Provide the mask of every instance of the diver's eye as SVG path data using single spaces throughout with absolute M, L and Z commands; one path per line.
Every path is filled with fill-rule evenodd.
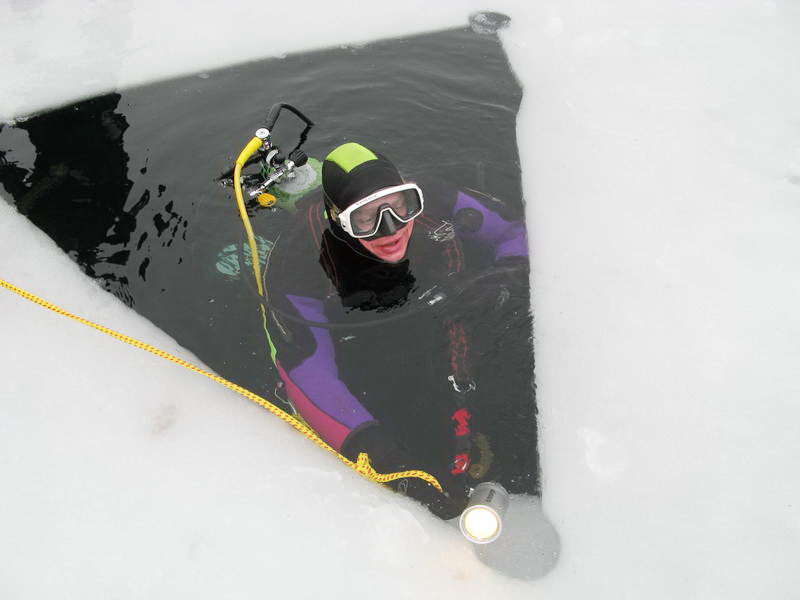
M 400 196 L 400 197 L 394 200 L 390 203 L 390 207 L 400 216 L 404 216 L 408 213 L 407 204 L 404 196 Z
M 364 214 L 360 214 L 356 216 L 355 221 L 358 228 L 362 230 L 373 226 L 375 222 L 375 218 L 374 215 Z

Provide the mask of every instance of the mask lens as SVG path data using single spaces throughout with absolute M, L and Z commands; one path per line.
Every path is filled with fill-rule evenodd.
M 405 223 L 411 220 L 420 214 L 422 210 L 422 202 L 417 190 L 413 188 L 394 192 L 381 196 L 355 210 L 351 216 L 351 221 L 353 233 L 358 236 L 368 236 L 374 234 L 378 230 L 382 216 L 387 211 L 391 211 L 395 217 Z

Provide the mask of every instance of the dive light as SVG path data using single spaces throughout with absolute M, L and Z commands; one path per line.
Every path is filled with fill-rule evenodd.
M 484 482 L 477 485 L 473 491 L 466 509 L 462 513 L 458 523 L 462 532 L 472 543 L 485 544 L 495 541 L 501 533 L 503 520 L 509 505 L 509 494 L 501 485 L 495 482 Z

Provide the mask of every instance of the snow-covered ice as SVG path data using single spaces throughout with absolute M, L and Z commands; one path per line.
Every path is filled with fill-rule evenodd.
M 0 5 L 1 119 L 5 119 L 110 89 L 263 57 L 463 25 L 472 11 L 492 9 L 513 17 L 500 37 L 525 91 L 517 126 L 533 263 L 538 395 L 544 475 L 543 508 L 561 535 L 560 564 L 534 584 L 507 580 L 479 563 L 460 534 L 413 503 L 363 480 L 248 401 L 197 376 L 48 312 L 0 290 L 3 370 L 0 410 L 0 599 L 339 597 L 450 598 L 463 595 L 506 598 L 788 599 L 798 597 L 800 548 L 800 258 L 800 6 L 791 0 L 703 0 L 671 3 L 654 0 L 443 2 L 372 3 L 350 0 L 264 5 L 257 9 L 249 2 L 200 2 L 11 0 Z M 84 316 L 190 358 L 174 341 L 93 284 L 51 241 L 4 203 L 0 205 L 0 276 Z

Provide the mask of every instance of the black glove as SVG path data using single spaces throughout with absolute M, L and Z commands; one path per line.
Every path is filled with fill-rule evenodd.
M 530 282 L 530 264 L 527 256 L 506 256 L 497 259 L 494 263 L 493 267 L 502 282 L 511 287 L 528 287 Z
M 469 489 L 463 477 L 456 477 L 422 468 L 437 478 L 445 491 L 445 495 L 423 480 L 416 477 L 404 478 L 387 483 L 389 487 L 422 503 L 435 515 L 444 520 L 459 516 L 467 504 Z M 389 435 L 378 425 L 373 425 L 349 435 L 342 448 L 342 454 L 354 462 L 362 451 L 369 455 L 371 464 L 376 471 L 383 474 L 415 469 L 420 469 L 420 463 L 399 447 Z
M 437 478 L 447 494 L 443 494 L 431 485 L 421 479 L 415 477 L 396 480 L 388 484 L 391 488 L 422 503 L 435 515 L 444 521 L 459 517 L 466 507 L 468 500 L 469 490 L 462 475 L 458 478 L 438 473 L 430 473 Z

